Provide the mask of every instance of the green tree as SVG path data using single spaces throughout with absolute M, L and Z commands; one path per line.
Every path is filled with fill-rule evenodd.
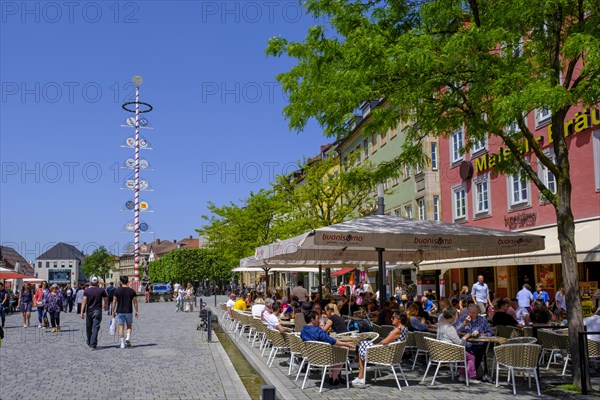
M 290 224 L 295 226 L 295 231 L 299 233 L 307 230 L 314 229 L 342 222 L 349 219 L 360 217 L 363 210 L 372 210 L 373 194 L 376 184 L 376 177 L 369 166 L 358 166 L 351 168 L 340 165 L 339 157 L 331 157 L 323 160 L 319 159 L 308 163 L 302 167 L 300 173 L 277 177 L 275 187 L 279 196 L 281 196 L 286 206 L 286 217 Z M 348 163 L 350 165 L 354 163 L 352 158 Z
M 230 273 L 229 266 L 224 266 L 217 253 L 212 249 L 203 248 L 197 249 L 182 248 L 174 250 L 157 260 L 150 262 L 148 266 L 148 272 L 152 281 L 157 282 L 192 282 L 196 280 L 203 280 L 207 279 L 219 281 L 227 279 Z
M 267 53 L 276 56 L 286 55 L 298 60 L 297 65 L 277 77 L 291 101 L 284 111 L 292 129 L 302 130 L 310 118 L 315 118 L 328 135 L 345 135 L 345 123 L 362 101 L 385 98 L 389 107 L 376 109 L 365 132 L 370 133 L 396 126 L 402 121 L 410 124 L 402 155 L 389 166 L 389 171 L 404 163 L 413 163 L 421 159 L 420 142 L 424 135 L 447 135 L 466 126 L 469 139 L 464 151 L 487 134 L 500 139 L 513 155 L 497 166 L 498 171 L 510 174 L 521 169 L 555 208 L 562 261 L 562 275 L 567 298 L 569 329 L 573 365 L 578 365 L 577 332 L 583 329 L 579 291 L 571 195 L 569 152 L 564 125 L 568 111 L 577 106 L 596 106 L 600 97 L 600 5 L 597 0 L 531 0 L 527 1 L 475 0 L 387 1 L 307 0 L 304 5 L 314 16 L 330 18 L 330 26 L 312 26 L 303 42 L 290 42 L 280 36 L 270 40 Z M 546 144 L 538 142 L 527 125 L 525 116 L 537 110 L 548 110 L 551 114 L 550 146 L 555 159 L 544 153 Z M 525 142 L 538 161 L 556 177 L 555 194 L 545 185 L 528 159 L 521 156 Z M 580 370 L 573 368 L 573 383 L 580 384 Z
M 103 246 L 102 246 L 95 250 L 94 250 L 92 254 L 86 257 L 82 265 L 82 269 L 88 277 L 93 276 L 101 276 L 104 282 L 106 281 L 106 276 L 113 267 L 115 259 L 114 255 L 110 254 L 107 249 Z

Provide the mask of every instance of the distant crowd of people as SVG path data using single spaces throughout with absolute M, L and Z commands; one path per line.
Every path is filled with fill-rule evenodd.
M 118 289 L 112 281 L 107 288 L 99 288 L 99 277 L 92 276 L 89 281 L 78 286 L 51 284 L 44 281 L 36 287 L 28 282 L 24 283 L 20 291 L 15 291 L 16 301 L 16 307 L 22 315 L 22 328 L 28 328 L 31 324 L 31 315 L 35 307 L 38 321 L 37 327 L 41 329 L 47 328 L 51 333 L 61 332 L 61 313 L 72 313 L 75 303 L 77 306 L 76 311 L 86 322 L 87 345 L 96 350 L 99 330 L 103 312 L 106 311 L 115 318 L 115 323 L 119 326 L 120 348 L 131 347 L 130 339 L 132 330 L 133 312 L 134 308 L 136 319 L 139 314 L 136 292 L 128 286 L 128 280 L 126 276 L 120 278 Z M 0 281 L 0 311 L 1 327 L 4 328 L 6 313 L 10 303 L 10 295 Z

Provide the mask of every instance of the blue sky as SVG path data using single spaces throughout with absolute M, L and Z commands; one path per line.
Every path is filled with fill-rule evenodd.
M 33 259 L 58 241 L 69 242 L 88 253 L 101 244 L 118 253 L 133 237 L 122 229 L 133 217 L 133 213 L 120 211 L 134 193 L 121 189 L 130 171 L 119 168 L 134 152 L 120 146 L 135 130 L 119 127 L 128 115 L 120 106 L 132 93 L 131 76 L 142 75 L 141 100 L 153 104 L 154 111 L 146 115 L 154 129 L 141 131 L 155 150 L 142 152 L 154 170 L 141 173 L 155 191 L 141 193 L 155 212 L 142 214 L 142 221 L 147 222 L 155 233 L 142 234 L 142 241 L 179 239 L 194 234 L 202 224 L 208 200 L 220 204 L 238 200 L 268 185 L 273 175 L 291 171 L 299 160 L 317 153 L 321 144 L 329 143 L 316 124 L 300 134 L 290 132 L 281 112 L 287 101 L 275 80 L 275 74 L 289 70 L 292 60 L 267 58 L 264 51 L 268 38 L 276 34 L 299 41 L 315 21 L 303 14 L 296 1 L 158 1 L 88 2 L 2 1 L 0 37 L 0 159 L 2 167 L 0 198 L 0 243 L 14 247 L 28 259 Z

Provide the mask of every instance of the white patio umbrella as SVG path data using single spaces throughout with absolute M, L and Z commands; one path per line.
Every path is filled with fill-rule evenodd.
M 398 263 L 413 262 L 416 266 L 421 262 L 457 258 L 486 257 L 535 251 L 544 248 L 544 236 L 431 221 L 408 219 L 385 215 L 374 215 L 337 224 L 314 230 L 287 240 L 256 248 L 256 258 L 260 260 L 275 260 L 298 261 L 304 260 L 367 261 L 377 261 L 379 268 L 381 298 L 387 298 L 381 281 L 385 275 L 385 262 Z
M 376 262 L 359 261 L 351 262 L 353 261 L 322 260 L 299 260 L 295 261 L 279 260 L 274 261 L 270 260 L 259 259 L 254 256 L 250 256 L 240 260 L 240 266 L 232 269 L 232 272 L 265 272 L 267 280 L 269 272 L 319 272 L 319 278 L 322 274 L 322 268 L 342 268 L 352 266 L 367 265 L 376 266 Z M 322 297 L 322 286 L 320 283 L 319 288 L 319 293 Z

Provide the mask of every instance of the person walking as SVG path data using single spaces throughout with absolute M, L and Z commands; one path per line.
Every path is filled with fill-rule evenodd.
M 186 312 L 193 312 L 194 298 L 194 291 L 192 283 L 188 283 L 187 288 L 185 292 L 186 308 Z
M 478 281 L 472 287 L 471 293 L 472 299 L 479 309 L 481 314 L 486 314 L 488 306 L 492 303 L 490 298 L 488 284 L 484 283 L 484 279 L 483 275 L 478 275 Z
M 116 288 L 114 285 L 114 282 L 110 282 L 109 287 L 105 290 L 107 295 L 108 307 L 108 315 L 111 315 L 112 309 L 112 305 Z
M 65 312 L 72 312 L 73 306 L 73 290 L 71 286 L 72 285 L 67 285 L 66 290 L 66 305 Z
M 82 303 L 84 295 L 84 291 L 85 287 L 84 284 L 80 284 L 79 290 L 78 290 L 76 294 L 77 312 L 79 314 L 81 314 L 82 310 Z
M 38 319 L 38 328 L 44 328 L 44 317 L 46 317 L 46 313 L 44 308 L 46 299 L 49 293 L 48 284 L 46 281 L 43 281 L 40 287 L 37 288 L 34 297 L 34 303 L 37 309 Z
M 150 298 L 151 288 L 152 287 L 150 282 L 148 282 L 145 286 L 145 303 L 149 303 L 150 302 Z
M 98 286 L 99 281 L 98 277 L 94 276 L 90 279 L 91 286 L 84 291 L 81 310 L 80 314 L 82 319 L 86 318 L 86 329 L 87 345 L 94 350 L 97 349 L 98 335 L 102 319 L 102 309 L 108 309 L 108 296 L 105 290 Z
M 0 283 L 0 312 L 1 328 L 4 328 L 5 324 L 5 318 L 6 312 L 4 311 L 8 308 L 9 300 L 8 292 L 5 290 L 4 285 L 1 281 Z
M 131 347 L 130 337 L 131 338 L 133 318 L 133 308 L 135 308 L 135 317 L 139 318 L 138 301 L 135 291 L 128 286 L 128 277 L 123 275 L 120 279 L 120 286 L 115 293 L 113 307 L 113 315 L 116 319 L 119 328 L 120 348 Z M 127 325 L 127 332 L 124 338 L 125 325 Z
M 29 326 L 33 301 L 34 294 L 32 289 L 29 283 L 25 283 L 22 289 L 19 294 L 17 305 L 17 307 L 22 314 L 23 327 L 26 328 Z
M 47 297 L 44 308 L 50 317 L 51 328 L 52 326 L 51 332 L 55 333 L 60 331 L 60 313 L 63 308 L 63 296 L 59 291 L 59 287 L 57 284 L 53 284 L 50 289 L 50 292 Z

